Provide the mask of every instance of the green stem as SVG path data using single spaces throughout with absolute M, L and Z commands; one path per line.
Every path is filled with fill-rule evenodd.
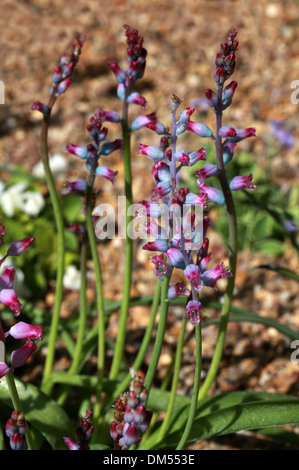
M 160 429 L 160 432 L 158 437 L 158 441 L 161 441 L 165 436 L 167 432 L 175 400 L 178 386 L 179 376 L 181 365 L 182 357 L 182 353 L 184 345 L 184 340 L 187 322 L 187 317 L 188 316 L 184 315 L 182 322 L 180 333 L 178 341 L 175 359 L 174 372 L 170 396 L 168 405 L 164 419 Z
M 86 240 L 83 240 L 81 247 L 81 264 L 80 268 L 81 274 L 80 299 L 80 309 L 79 322 L 78 333 L 76 341 L 76 345 L 73 358 L 73 361 L 69 369 L 68 374 L 72 375 L 78 373 L 80 367 L 80 363 L 82 358 L 82 353 L 84 342 L 86 329 L 87 315 L 87 302 L 86 295 L 87 279 L 86 275 L 87 253 L 87 249 Z M 59 405 L 64 404 L 68 394 L 70 388 L 69 386 L 65 386 L 57 401 Z
M 155 320 L 161 297 L 161 281 L 157 280 L 155 292 L 151 309 L 149 323 L 146 330 L 142 343 L 139 349 L 138 353 L 132 366 L 133 369 L 137 371 L 141 366 L 148 348 L 152 336 L 152 332 L 155 324 Z M 123 380 L 118 387 L 114 393 L 115 397 L 118 397 L 120 393 L 124 392 L 127 389 L 131 379 L 131 374 L 129 373 Z
M 126 207 L 126 228 L 125 251 L 124 276 L 123 296 L 119 321 L 119 326 L 110 373 L 110 379 L 115 379 L 118 375 L 125 344 L 127 319 L 129 311 L 132 272 L 133 258 L 133 241 L 128 232 L 128 227 L 132 219 L 129 209 L 133 204 L 132 185 L 131 153 L 130 142 L 130 131 L 128 127 L 126 116 L 126 112 L 124 111 L 125 116 L 122 121 L 123 138 L 124 152 L 123 151 L 124 161 L 125 187 Z
M 47 184 L 49 191 L 52 204 L 57 231 L 57 266 L 56 285 L 55 298 L 51 325 L 49 337 L 48 350 L 45 362 L 42 385 L 42 390 L 46 393 L 50 393 L 50 389 L 46 384 L 46 380 L 50 375 L 52 370 L 54 359 L 58 328 L 59 324 L 60 312 L 63 295 L 63 283 L 65 256 L 65 244 L 64 223 L 63 214 L 60 201 L 55 186 L 54 178 L 50 169 L 48 147 L 48 133 L 50 113 L 44 117 L 42 125 L 41 140 L 41 153 L 45 174 Z M 49 107 L 51 109 L 55 101 L 54 97 L 51 104 Z
M 222 125 L 222 87 L 218 87 L 218 103 L 216 115 L 217 135 L 215 144 L 218 168 L 220 169 L 219 178 L 222 190 L 224 195 L 227 215 L 229 232 L 228 245 L 229 268 L 233 277 L 228 278 L 226 293 L 225 292 L 223 307 L 221 313 L 219 329 L 217 341 L 212 361 L 207 375 L 198 397 L 199 400 L 205 397 L 216 377 L 220 364 L 223 352 L 227 328 L 233 295 L 235 280 L 237 260 L 238 243 L 237 236 L 237 220 L 235 207 L 233 198 L 230 190 L 223 160 L 222 140 L 218 133 Z
M 201 373 L 202 355 L 202 339 L 201 326 L 201 322 L 195 326 L 196 338 L 196 355 L 195 374 L 193 390 L 189 413 L 187 423 L 184 432 L 178 445 L 176 450 L 182 450 L 184 447 L 189 435 L 195 417 L 197 404 L 197 400 L 200 384 Z
M 90 186 L 90 190 L 87 195 L 86 208 L 86 218 L 89 241 L 94 267 L 96 286 L 96 297 L 98 317 L 98 354 L 97 373 L 98 377 L 97 392 L 97 397 L 93 413 L 93 420 L 95 428 L 94 435 L 97 436 L 99 427 L 99 421 L 101 405 L 101 396 L 103 385 L 103 381 L 105 361 L 105 326 L 104 305 L 104 301 L 101 268 L 97 246 L 92 215 L 92 191 Z
M 24 414 L 20 399 L 18 393 L 14 379 L 13 374 L 10 370 L 9 372 L 5 377 L 8 388 L 12 402 L 14 410 L 16 410 Z M 26 424 L 26 438 L 29 451 L 30 450 L 37 450 L 28 426 L 28 424 Z
M 150 390 L 154 379 L 163 344 L 164 336 L 166 328 L 168 311 L 169 304 L 168 299 L 168 290 L 170 279 L 170 277 L 165 277 L 162 283 L 161 296 L 160 317 L 156 337 L 154 348 L 151 360 L 146 376 L 144 384 L 147 389 Z

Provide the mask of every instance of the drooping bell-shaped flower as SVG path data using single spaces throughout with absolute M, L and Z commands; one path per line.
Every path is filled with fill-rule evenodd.
M 199 324 L 200 322 L 200 317 L 202 313 L 202 307 L 200 302 L 194 300 L 190 300 L 192 301 L 189 301 L 186 307 L 186 312 L 187 316 L 191 321 L 191 323 L 195 326 Z
M 181 296 L 189 297 L 189 296 L 191 293 L 189 289 L 187 288 L 186 284 L 182 281 L 179 282 L 173 285 L 170 285 L 168 291 L 168 298 L 169 300 L 173 300 L 178 297 Z
M 202 288 L 201 276 L 199 267 L 198 266 L 193 264 L 189 264 L 184 270 L 184 273 L 188 280 L 195 290 L 195 291 L 199 292 Z

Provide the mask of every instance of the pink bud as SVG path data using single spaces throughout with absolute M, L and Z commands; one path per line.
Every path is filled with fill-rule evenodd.
M 65 92 L 71 84 L 72 83 L 72 79 L 69 77 L 68 77 L 58 85 L 57 91 L 57 95 L 59 95 Z
M 8 365 L 6 363 L 2 362 L 0 362 L 0 378 L 1 378 L 7 374 L 8 374 L 9 370 L 10 370 Z
M 30 338 L 41 339 L 42 339 L 42 327 L 38 325 L 31 325 L 21 321 L 17 323 L 12 327 L 10 329 L 6 334 L 7 335 L 9 334 L 16 339 Z
M 13 369 L 17 367 L 20 367 L 24 365 L 28 359 L 37 349 L 37 345 L 34 343 L 29 339 L 28 339 L 25 345 L 18 349 L 13 351 L 11 355 L 11 365 Z
M 110 68 L 114 74 L 116 79 L 118 83 L 125 83 L 126 81 L 126 73 L 120 68 L 116 62 L 109 62 L 108 64 Z
M 35 238 L 29 237 L 21 240 L 17 241 L 11 243 L 7 252 L 7 256 L 18 256 L 24 252 L 35 240 Z
M 0 302 L 4 303 L 6 306 L 12 310 L 15 316 L 19 316 L 22 305 L 19 301 L 15 292 L 13 289 L 3 289 L 0 293 Z

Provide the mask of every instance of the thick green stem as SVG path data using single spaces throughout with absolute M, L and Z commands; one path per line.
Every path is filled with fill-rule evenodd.
M 218 87 L 218 103 L 216 115 L 217 135 L 215 144 L 218 168 L 220 169 L 219 178 L 222 190 L 224 195 L 227 214 L 229 232 L 228 245 L 229 268 L 233 277 L 228 278 L 227 287 L 220 319 L 220 323 L 217 341 L 212 361 L 204 383 L 199 393 L 198 400 L 205 397 L 216 377 L 220 364 L 223 352 L 227 328 L 233 295 L 235 280 L 237 260 L 238 243 L 237 236 L 237 220 L 235 207 L 233 198 L 230 190 L 223 160 L 222 140 L 218 133 L 222 125 L 222 87 Z
M 187 322 L 187 317 L 185 314 L 182 323 L 180 333 L 177 345 L 175 360 L 174 370 L 174 374 L 172 384 L 170 396 L 168 405 L 164 419 L 160 429 L 160 432 L 158 437 L 158 441 L 163 439 L 167 433 L 168 428 L 175 400 L 177 393 L 178 384 L 182 358 L 182 350 L 183 352 L 185 334 Z
M 202 341 L 201 322 L 195 326 L 196 338 L 196 354 L 195 373 L 193 390 L 188 418 L 184 432 L 178 445 L 176 450 L 182 450 L 184 447 L 190 433 L 193 422 L 196 414 L 197 400 L 199 390 L 200 386 L 201 370 L 202 358 Z
M 131 284 L 132 276 L 133 254 L 133 242 L 132 238 L 128 232 L 128 227 L 132 219 L 129 209 L 133 205 L 132 184 L 131 153 L 130 142 L 130 131 L 127 123 L 127 119 L 123 118 L 122 123 L 123 137 L 124 153 L 123 151 L 124 161 L 125 187 L 126 207 L 126 228 L 125 251 L 124 274 L 123 294 L 119 322 L 119 326 L 110 373 L 110 379 L 115 379 L 118 375 L 123 354 L 125 344 L 127 320 L 129 311 Z
M 49 165 L 48 142 L 48 135 L 49 121 L 50 113 L 44 119 L 42 124 L 41 141 L 41 153 L 45 174 L 47 184 L 53 208 L 57 231 L 57 266 L 56 285 L 55 298 L 48 345 L 48 351 L 45 362 L 42 386 L 42 390 L 46 393 L 50 393 L 50 389 L 46 384 L 47 379 L 51 373 L 53 365 L 55 353 L 61 306 L 63 295 L 63 283 L 65 256 L 65 245 L 64 222 L 60 200 L 57 193 L 53 176 Z
M 146 376 L 144 384 L 147 389 L 150 390 L 154 379 L 158 363 L 162 349 L 164 337 L 167 321 L 169 302 L 168 301 L 168 292 L 170 277 L 165 277 L 162 282 L 161 297 L 160 316 L 159 321 L 154 348 L 151 360 Z
M 23 413 L 23 409 L 21 403 L 16 386 L 13 375 L 14 374 L 10 371 L 5 377 L 7 385 L 9 391 L 13 406 L 13 408 L 21 413 Z M 26 424 L 26 439 L 29 451 L 30 450 L 37 450 L 36 446 L 34 442 L 27 423 Z

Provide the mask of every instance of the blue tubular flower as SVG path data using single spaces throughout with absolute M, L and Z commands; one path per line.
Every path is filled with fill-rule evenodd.
M 166 252 L 166 254 L 173 266 L 178 269 L 185 269 L 186 265 L 184 258 L 181 252 L 176 248 L 169 248 Z
M 198 122 L 189 121 L 188 124 L 187 129 L 193 132 L 202 138 L 213 137 L 213 133 L 211 129 L 204 123 Z
M 92 157 L 91 153 L 88 151 L 87 147 L 80 146 L 69 143 L 68 143 L 66 147 L 66 151 L 72 154 L 77 156 L 82 159 L 88 159 Z
M 104 165 L 100 165 L 102 166 L 97 167 L 95 171 L 96 175 L 103 177 L 109 180 L 113 184 L 115 184 L 116 180 L 115 178 L 118 173 L 118 171 L 114 171 L 110 169 L 106 166 Z
M 139 144 L 138 151 L 139 155 L 140 154 L 146 155 L 155 160 L 160 160 L 164 159 L 164 154 L 160 147 L 156 146 L 150 146 L 142 144 Z
M 101 146 L 99 154 L 101 155 L 105 155 L 106 156 L 110 154 L 114 151 L 122 148 L 123 146 L 123 140 L 121 139 L 117 139 L 114 141 L 105 143 Z

